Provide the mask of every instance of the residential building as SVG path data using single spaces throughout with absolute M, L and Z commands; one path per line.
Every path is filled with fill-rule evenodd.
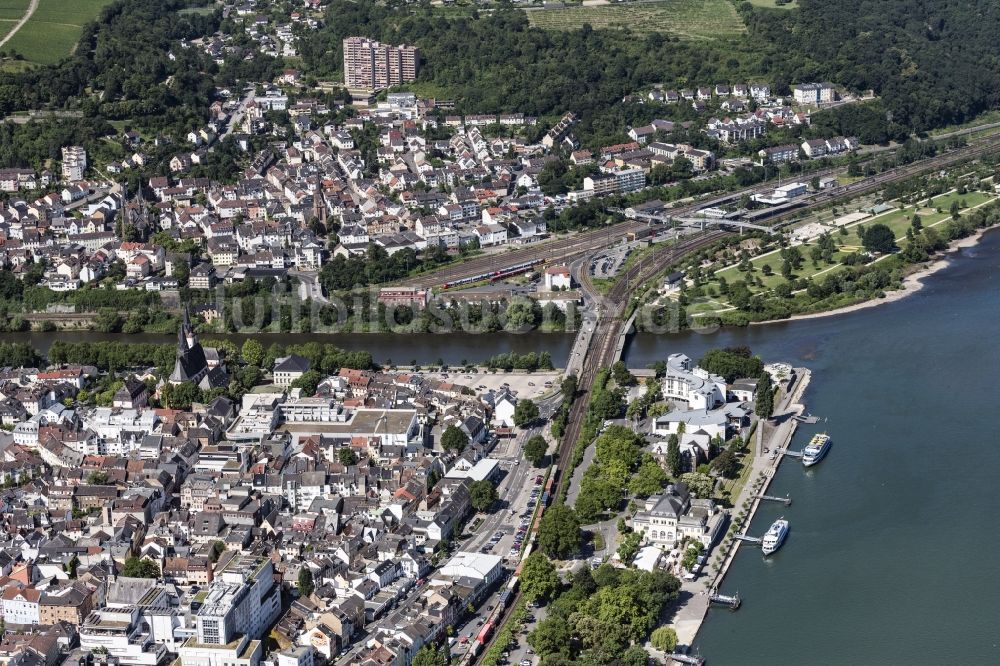
M 274 382 L 277 386 L 286 387 L 290 386 L 294 381 L 302 377 L 310 368 L 310 364 L 309 360 L 295 354 L 276 359 L 273 371 L 273 376 Z
M 808 105 L 816 105 L 828 103 L 835 101 L 835 91 L 832 83 L 807 83 L 798 85 L 792 87 L 794 100 L 799 104 Z
M 685 484 L 669 485 L 662 494 L 649 497 L 641 509 L 632 517 L 632 527 L 635 532 L 643 534 L 646 542 L 664 549 L 673 549 L 687 538 L 692 539 L 704 547 L 710 547 L 716 540 L 725 522 L 724 515 L 712 500 L 692 498 Z
M 75 182 L 84 180 L 87 167 L 87 154 L 85 149 L 80 146 L 68 146 L 61 149 L 62 155 L 61 172 L 63 180 L 70 182 Z
M 690 409 L 714 409 L 725 403 L 727 391 L 726 383 L 723 378 L 712 374 L 693 364 L 692 360 L 684 354 L 673 354 L 667 358 L 667 370 L 662 382 L 662 391 L 665 399 L 685 401 Z
M 416 47 L 405 45 L 388 45 L 363 37 L 347 37 L 343 43 L 343 49 L 345 84 L 348 89 L 360 89 L 374 91 L 415 80 L 419 69 L 420 53 Z

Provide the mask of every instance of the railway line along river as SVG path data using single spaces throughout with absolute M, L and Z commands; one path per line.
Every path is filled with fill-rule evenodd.
M 721 588 L 725 592 L 739 592 L 745 603 L 739 612 L 711 611 L 695 645 L 711 664 L 825 664 L 1000 663 L 1000 640 L 996 639 L 995 599 L 1000 598 L 1000 579 L 993 575 L 1000 541 L 995 517 L 1000 511 L 996 480 L 1000 469 L 1000 433 L 995 424 L 996 379 L 1000 374 L 1000 233 L 992 232 L 977 245 L 957 252 L 948 267 L 930 277 L 923 289 L 909 297 L 883 306 L 831 317 L 725 330 L 711 334 L 639 335 L 629 344 L 626 361 L 637 368 L 680 351 L 698 359 L 707 348 L 746 344 L 765 359 L 809 367 L 813 375 L 805 397 L 810 411 L 826 421 L 800 427 L 791 448 L 799 450 L 814 432 L 826 429 L 835 441 L 827 458 L 807 472 L 793 460 L 786 460 L 769 490 L 772 495 L 792 495 L 791 507 L 768 503 L 759 510 L 749 532 L 759 536 L 779 514 L 791 521 L 790 537 L 782 549 L 766 561 L 752 548 L 741 549 Z M 573 335 L 532 333 L 523 335 L 262 335 L 261 340 L 294 343 L 316 340 L 371 352 L 377 362 L 407 363 L 414 357 L 421 363 L 473 361 L 508 351 L 549 351 L 557 365 L 562 365 L 572 345 Z M 3 334 L 1 340 L 30 342 L 43 353 L 54 339 L 172 343 L 174 336 L 141 335 L 131 336 L 75 332 Z
M 720 331 L 711 335 L 638 336 L 628 348 L 628 365 L 638 368 L 678 351 L 697 358 L 708 348 L 746 344 L 766 360 L 787 361 L 814 371 L 805 398 L 811 412 L 826 420 L 799 428 L 791 448 L 800 450 L 815 431 L 829 431 L 834 443 L 827 458 L 807 472 L 791 458 L 783 463 L 768 493 L 793 498 L 790 508 L 772 502 L 761 507 L 748 532 L 758 536 L 781 514 L 791 522 L 790 534 L 784 547 L 766 561 L 752 548 L 742 548 L 721 589 L 739 593 L 745 602 L 738 612 L 712 610 L 695 643 L 710 664 L 829 664 L 998 663 L 995 599 L 1000 598 L 1000 581 L 993 574 L 1000 543 L 995 517 L 1000 510 L 996 479 L 1000 470 L 1000 441 L 995 418 L 996 379 L 1000 374 L 1000 233 L 989 233 L 977 246 L 961 250 L 948 267 L 929 278 L 924 289 L 903 300 L 839 316 Z

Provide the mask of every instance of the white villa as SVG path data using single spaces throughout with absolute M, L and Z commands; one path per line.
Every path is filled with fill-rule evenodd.
M 669 485 L 662 494 L 649 497 L 641 510 L 636 513 L 632 520 L 632 527 L 637 532 L 643 533 L 647 543 L 666 549 L 674 549 L 686 538 L 692 538 L 708 549 L 716 541 L 724 523 L 724 515 L 711 499 L 691 498 L 687 488 L 684 484 Z
M 691 410 L 711 410 L 726 403 L 727 387 L 724 378 L 714 375 L 694 365 L 691 359 L 683 354 L 673 354 L 668 357 L 666 374 L 663 380 L 662 388 L 664 399 L 685 401 Z

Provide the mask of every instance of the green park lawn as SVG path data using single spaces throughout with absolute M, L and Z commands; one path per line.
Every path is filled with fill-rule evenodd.
M 857 231 L 859 227 L 880 223 L 889 227 L 899 243 L 903 243 L 915 213 L 920 216 L 922 225 L 926 228 L 942 224 L 951 218 L 950 209 L 953 202 L 965 200 L 966 205 L 961 214 L 996 198 L 990 193 L 974 191 L 963 194 L 952 192 L 934 197 L 932 201 L 933 207 L 926 207 L 926 201 L 921 201 L 919 205 L 900 208 L 848 225 L 846 236 L 838 230 L 832 230 L 831 235 L 837 246 L 831 263 L 820 261 L 814 264 L 809 257 L 809 250 L 815 243 L 799 246 L 804 256 L 801 267 L 795 274 L 796 278 L 806 279 L 840 269 L 843 257 L 861 249 Z M 780 273 L 782 260 L 778 251 L 773 251 L 751 259 L 752 275 L 761 279 L 764 289 L 772 289 L 786 280 Z M 731 284 L 746 277 L 735 264 L 715 273 L 715 278 L 707 284 L 718 287 L 718 278 L 722 277 Z M 763 275 L 763 265 L 770 265 L 772 275 Z M 751 286 L 751 291 L 760 291 L 761 287 Z

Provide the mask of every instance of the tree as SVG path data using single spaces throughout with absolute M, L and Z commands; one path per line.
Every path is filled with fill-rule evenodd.
M 168 384 L 164 385 L 161 395 L 164 404 L 169 408 L 176 409 L 187 410 L 191 408 L 192 403 L 201 400 L 201 390 L 195 383 L 187 381 L 177 385 Z
M 350 447 L 344 446 L 339 449 L 338 454 L 338 461 L 345 466 L 351 466 L 357 464 L 358 458 L 354 451 Z
M 469 436 L 462 430 L 454 425 L 449 425 L 442 434 L 441 441 L 441 445 L 445 450 L 452 451 L 459 453 L 469 444 Z
M 122 318 L 114 308 L 100 308 L 94 321 L 94 326 L 97 331 L 104 332 L 116 332 L 120 330 L 123 322 Z
M 213 541 L 209 555 L 209 560 L 213 563 L 217 562 L 222 553 L 226 550 L 224 542 L 220 541 Z
M 650 636 L 650 642 L 657 649 L 667 653 L 672 653 L 676 648 L 678 639 L 676 631 L 672 627 L 666 626 L 661 626 L 652 632 Z
M 90 485 L 108 485 L 109 481 L 108 473 L 101 471 L 93 471 L 87 477 L 87 483 Z
M 471 504 L 477 511 L 484 512 L 488 510 L 498 498 L 498 494 L 492 483 L 485 479 L 472 482 L 470 488 Z
M 628 487 L 631 494 L 640 498 L 648 497 L 661 491 L 668 481 L 668 476 L 658 462 L 646 452 L 643 456 L 638 469 L 630 480 Z
M 706 474 L 698 472 L 690 472 L 681 475 L 680 480 L 687 486 L 691 493 L 700 498 L 709 498 L 714 488 L 714 480 Z
M 156 563 L 151 560 L 132 556 L 126 559 L 122 571 L 122 575 L 126 577 L 137 578 L 150 578 L 155 579 L 160 577 L 160 570 Z
M 522 427 L 537 420 L 540 414 L 536 403 L 529 399 L 522 399 L 517 402 L 513 415 L 514 422 L 518 427 Z
M 710 350 L 697 362 L 699 367 L 713 374 L 722 376 L 727 382 L 732 383 L 736 378 L 757 377 L 763 370 L 763 363 L 759 357 L 754 356 L 748 347 L 732 347 L 730 348 Z
M 542 552 L 554 559 L 566 559 L 572 555 L 579 549 L 581 541 L 581 534 L 579 521 L 573 509 L 562 503 L 557 503 L 544 512 L 539 528 L 538 544 Z
M 311 569 L 308 566 L 304 565 L 299 568 L 297 581 L 297 585 L 299 592 L 302 597 L 307 597 L 311 595 L 315 587 Z
M 638 553 L 643 536 L 641 532 L 633 532 L 626 535 L 619 546 L 617 552 L 623 565 L 629 565 Z
M 525 561 L 521 575 L 521 591 L 526 600 L 530 602 L 544 602 L 552 598 L 559 589 L 560 581 L 555 567 L 547 556 L 539 551 L 533 551 Z
M 896 248 L 895 238 L 891 229 L 885 224 L 878 223 L 872 225 L 865 229 L 862 241 L 863 246 L 868 252 L 885 254 L 893 252 Z
M 447 666 L 449 659 L 447 649 L 441 648 L 434 644 L 428 643 L 423 646 L 414 656 L 412 662 L 412 666 Z
M 80 561 L 76 555 L 77 554 L 73 554 L 70 559 L 65 565 L 64 569 L 68 575 L 70 579 L 75 579 L 77 576 L 77 571 L 80 564 Z
M 711 468 L 726 478 L 735 478 L 739 470 L 739 464 L 734 454 L 727 450 L 720 453 L 711 463 Z
M 541 622 L 529 635 L 527 641 L 538 655 L 542 656 L 545 663 L 550 663 L 550 659 L 554 654 L 569 658 L 572 641 L 572 630 L 565 618 L 552 615 Z
M 636 383 L 636 379 L 628 370 L 626 364 L 622 361 L 616 361 L 611 367 L 611 373 L 614 380 L 619 386 L 631 386 Z
M 525 459 L 529 461 L 534 467 L 541 467 L 543 461 L 547 453 L 548 445 L 544 438 L 539 435 L 535 435 L 528 440 L 525 445 L 523 451 Z
M 650 657 L 648 653 L 639 645 L 633 645 L 626 650 L 616 662 L 621 666 L 645 666 L 649 663 Z
M 668 440 L 668 444 L 666 458 L 666 463 L 672 477 L 677 478 L 680 474 L 682 470 L 682 460 L 679 447 L 679 438 L 677 434 L 671 434 Z
M 301 376 L 291 382 L 290 387 L 302 389 L 302 393 L 306 396 L 315 396 L 318 385 L 325 378 L 323 373 L 315 369 L 310 369 Z
M 254 366 L 260 367 L 264 357 L 265 351 L 263 345 L 253 338 L 248 338 L 243 344 L 241 348 L 241 355 L 245 363 Z

